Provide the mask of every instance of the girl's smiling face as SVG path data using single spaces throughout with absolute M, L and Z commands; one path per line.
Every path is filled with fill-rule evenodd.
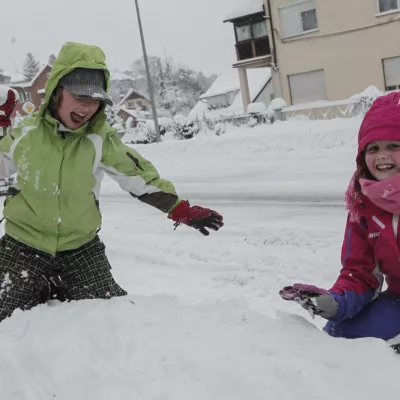
M 365 152 L 365 161 L 370 173 L 377 181 L 381 181 L 390 177 L 400 172 L 400 141 L 394 141 L 380 140 L 369 143 L 366 147 Z
M 82 97 L 76 97 L 70 93 L 67 89 L 63 88 L 61 95 L 61 102 L 58 110 L 58 114 L 60 121 L 63 125 L 72 130 L 77 129 L 83 125 L 88 121 L 95 115 L 98 110 L 100 105 L 100 101 Z

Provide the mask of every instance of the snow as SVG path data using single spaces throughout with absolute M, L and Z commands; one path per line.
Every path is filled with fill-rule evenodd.
M 371 86 L 367 88 L 364 91 L 353 96 L 349 99 L 352 102 L 356 102 L 360 101 L 363 97 L 369 97 L 376 98 L 383 95 L 384 93 L 376 87 L 375 86 Z
M 3 70 L 3 75 L 11 78 L 11 81 L 12 83 L 17 82 L 21 82 L 27 79 L 25 77 L 22 73 L 18 72 L 14 72 L 5 70 L 4 72 Z
M 208 90 L 207 92 L 200 97 L 200 101 L 191 111 L 188 116 L 189 121 L 195 120 L 197 117 L 201 119 L 204 115 L 208 118 L 216 118 L 220 116 L 227 116 L 244 113 L 239 80 L 238 70 L 231 68 L 221 75 Z M 254 101 L 271 78 L 271 68 L 256 68 L 254 69 L 248 69 L 247 72 L 251 101 Z M 233 102 L 229 107 L 213 110 L 208 110 L 208 106 L 206 99 L 223 94 L 226 94 L 235 91 L 239 91 Z
M 175 124 L 174 123 L 174 120 L 172 118 L 160 117 L 159 119 L 158 117 L 158 122 L 160 126 L 171 125 Z
M 114 70 L 110 70 L 110 80 L 115 81 L 122 81 L 129 80 L 133 81 L 133 78 L 127 74 L 123 72 L 113 69 Z
M 332 284 L 340 269 L 340 250 L 346 216 L 343 204 L 343 193 L 355 166 L 356 138 L 361 118 L 324 121 L 292 121 L 241 129 L 231 129 L 221 136 L 201 134 L 188 141 L 171 141 L 133 147 L 157 166 L 162 176 L 173 181 L 181 195 L 192 203 L 214 208 L 224 215 L 226 225 L 220 232 L 204 237 L 189 227 L 181 226 L 174 231 L 171 221 L 158 211 L 132 198 L 107 177 L 104 183 L 100 203 L 103 214 L 103 225 L 100 235 L 106 246 L 115 279 L 129 292 L 129 296 L 107 301 L 93 300 L 41 306 L 27 312 L 18 311 L 0 324 L 0 385 L 2 398 L 9 400 L 96 400 L 125 399 L 156 400 L 219 399 L 239 400 L 290 399 L 307 400 L 349 398 L 372 400 L 379 398 L 396 398 L 398 394 L 398 357 L 391 352 L 383 341 L 374 339 L 348 340 L 331 338 L 321 331 L 323 319 L 312 320 L 300 306 L 282 301 L 277 294 L 280 288 L 296 281 L 314 283 L 325 288 Z
M 287 104 L 285 100 L 281 98 L 276 98 L 271 101 L 271 108 L 274 110 L 280 110 L 285 107 L 287 106 Z
M 257 102 L 258 103 L 253 103 L 249 104 L 248 109 L 248 113 L 263 113 L 267 112 L 267 108 L 265 104 Z
M 221 74 L 207 91 L 207 92 L 200 97 L 200 99 L 206 99 L 210 97 L 216 96 L 234 91 L 240 90 L 239 74 L 237 69 L 231 68 L 225 72 L 226 73 Z M 250 89 L 258 89 L 258 93 L 262 88 L 268 82 L 271 77 L 271 72 L 270 68 L 260 68 L 256 69 L 251 69 L 247 70 L 249 85 Z
M 254 14 L 259 12 L 263 12 L 263 7 L 264 1 L 262 0 L 245 0 L 243 6 L 227 16 L 224 22 L 230 21 L 238 18 L 243 17 Z
M 178 114 L 174 116 L 173 120 L 175 124 L 183 126 L 186 124 L 186 118 L 185 116 L 181 114 Z
M 384 94 L 384 93 L 374 86 L 370 86 L 363 91 L 350 97 L 351 98 L 341 100 L 333 101 L 321 100 L 317 101 L 298 104 L 285 107 L 284 111 L 288 112 L 301 110 L 321 108 L 330 107 L 341 106 L 345 106 L 358 103 L 361 99 L 366 97 L 374 99 Z

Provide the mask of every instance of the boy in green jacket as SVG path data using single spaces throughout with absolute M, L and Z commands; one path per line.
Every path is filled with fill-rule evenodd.
M 101 216 L 98 203 L 101 181 L 105 173 L 118 182 L 123 189 L 139 200 L 155 207 L 167 214 L 177 224 L 183 223 L 198 230 L 205 235 L 209 234 L 208 229 L 218 230 L 223 224 L 222 216 L 212 210 L 191 205 L 178 197 L 173 186 L 169 181 L 160 179 L 158 172 L 151 163 L 140 156 L 136 151 L 122 143 L 117 134 L 106 122 L 105 105 L 113 105 L 107 93 L 110 75 L 106 65 L 103 51 L 95 46 L 67 42 L 61 50 L 46 84 L 45 100 L 38 113 L 28 118 L 0 142 L 0 151 L 14 163 L 18 171 L 17 178 L 6 199 L 4 208 L 5 234 L 0 241 L 0 321 L 11 315 L 16 308 L 29 309 L 46 300 L 56 290 L 59 299 L 75 300 L 97 298 L 107 298 L 126 295 L 125 291 L 116 283 L 112 276 L 104 245 L 97 235 L 101 225 Z

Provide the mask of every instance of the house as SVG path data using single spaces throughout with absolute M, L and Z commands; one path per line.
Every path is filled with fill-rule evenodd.
M 336 0 L 332 1 L 320 0 L 242 0 L 246 3 L 244 9 L 228 17 L 224 22 L 232 22 L 235 32 L 237 61 L 233 66 L 239 69 L 241 76 L 241 90 L 245 93 L 244 98 L 248 101 L 245 69 L 253 68 L 262 63 L 272 68 L 272 78 L 275 95 L 284 99 L 288 105 L 299 105 L 304 103 L 322 101 L 334 102 L 350 98 L 353 94 L 363 92 L 367 87 L 374 86 L 383 91 L 400 90 L 400 49 L 397 39 L 400 35 L 400 0 L 352 0 L 350 8 L 348 0 Z M 263 46 L 258 41 L 264 41 Z
M 10 83 L 11 81 L 11 75 L 8 73 L 1 70 L 0 71 L 0 84 L 5 85 Z
M 119 110 L 116 112 L 117 116 L 121 118 L 124 124 L 125 125 L 128 120 L 132 121 L 132 127 L 136 127 L 139 116 L 138 112 L 136 110 L 132 109 L 128 109 L 124 107 L 122 107 L 116 110 Z
M 192 121 L 198 118 L 206 118 L 208 119 L 246 114 L 243 104 L 240 77 L 236 70 L 231 68 L 219 76 L 209 89 L 200 98 L 198 103 L 191 111 L 188 116 L 188 120 Z M 273 91 L 270 68 L 258 68 L 249 70 L 246 74 L 247 83 L 249 90 L 248 94 L 249 98 L 249 103 L 261 102 L 268 106 L 273 96 Z
M 130 89 L 127 93 L 120 101 L 117 105 L 118 108 L 135 109 L 141 110 L 144 111 L 149 111 L 151 108 L 151 102 L 145 97 L 138 93 L 133 90 L 135 89 Z
M 11 82 L 8 83 L 8 85 L 17 91 L 19 96 L 19 101 L 16 106 L 14 112 L 13 116 L 18 112 L 22 115 L 27 115 L 22 109 L 23 105 L 27 102 L 32 103 L 35 107 L 35 111 L 37 111 L 43 102 L 45 95 L 45 86 L 48 78 L 51 71 L 51 66 L 45 64 L 36 75 L 29 81 L 23 81 L 23 76 L 19 75 L 15 75 L 11 77 Z

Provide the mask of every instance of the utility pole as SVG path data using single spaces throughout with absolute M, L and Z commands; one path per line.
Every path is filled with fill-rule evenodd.
M 156 138 L 157 142 L 161 142 L 160 130 L 155 102 L 154 93 L 154 88 L 151 75 L 150 70 L 145 43 L 143 30 L 138 0 L 135 0 L 137 15 L 140 34 L 144 60 L 149 90 L 152 107 L 152 111 L 154 122 L 156 133 Z

